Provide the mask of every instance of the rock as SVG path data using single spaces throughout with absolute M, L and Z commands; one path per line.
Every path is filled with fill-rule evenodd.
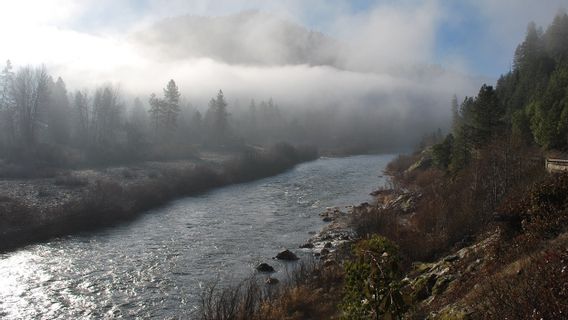
M 438 278 L 436 274 L 432 273 L 432 274 L 422 276 L 416 279 L 412 285 L 412 296 L 413 300 L 418 301 L 422 301 L 431 296 L 433 288 L 437 282 Z
M 323 220 L 325 222 L 331 222 L 334 220 L 330 217 L 324 217 Z
M 300 245 L 299 248 L 304 249 L 309 249 L 314 248 L 314 247 L 313 243 L 307 243 Z
M 256 270 L 260 272 L 272 273 L 276 271 L 275 270 L 273 267 L 266 263 L 262 263 L 256 267 Z
M 331 248 L 333 246 L 331 242 L 327 242 L 324 246 L 324 248 Z
M 454 280 L 453 276 L 448 275 L 438 278 L 433 288 L 432 289 L 432 294 L 434 295 L 438 295 L 442 293 L 447 289 L 449 284 Z
M 279 280 L 275 278 L 270 277 L 269 276 L 265 282 L 268 285 L 274 285 L 279 283 Z
M 326 248 L 325 248 L 320 251 L 320 255 L 323 256 L 327 255 L 331 252 Z
M 446 262 L 452 262 L 456 261 L 460 259 L 459 255 L 451 255 L 444 258 L 445 263 Z
M 297 256 L 297 255 L 286 249 L 286 250 L 283 251 L 277 254 L 275 258 L 281 260 L 282 260 L 292 261 L 300 259 Z

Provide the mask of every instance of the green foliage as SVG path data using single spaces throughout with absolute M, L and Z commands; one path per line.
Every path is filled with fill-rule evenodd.
M 452 102 L 453 128 L 453 142 L 449 158 L 447 158 L 447 146 L 446 142 L 434 148 L 435 162 L 441 168 L 448 167 L 449 171 L 456 173 L 468 165 L 473 155 L 493 140 L 501 136 L 511 136 L 527 145 L 535 143 L 546 149 L 568 150 L 568 16 L 564 13 L 557 16 L 551 26 L 544 32 L 533 23 L 529 24 L 525 39 L 518 47 L 515 53 L 513 70 L 499 78 L 496 89 L 484 84 L 475 98 L 466 98 L 462 104 L 460 111 L 456 113 L 455 98 Z
M 488 142 L 500 127 L 502 123 L 502 118 L 504 114 L 504 110 L 500 104 L 494 89 L 492 86 L 483 85 L 478 94 L 470 111 L 470 117 L 468 121 L 472 129 L 472 138 L 476 146 L 481 146 Z
M 442 169 L 447 169 L 451 161 L 453 146 L 454 148 L 454 138 L 452 134 L 449 134 L 442 143 L 437 144 L 433 146 L 433 153 L 432 151 L 433 161 L 434 165 Z
M 537 143 L 548 149 L 555 148 L 562 148 L 567 146 L 566 136 L 567 134 L 567 125 L 563 118 L 563 113 L 565 118 L 568 105 L 568 67 L 563 66 L 557 69 L 552 75 L 546 89 L 541 98 L 537 100 L 528 106 L 528 111 L 530 115 L 530 125 L 534 136 Z
M 353 248 L 355 260 L 346 264 L 345 293 L 342 305 L 343 319 L 401 319 L 407 308 L 401 289 L 398 249 L 392 242 L 381 236 L 375 235 L 372 238 L 358 242 Z

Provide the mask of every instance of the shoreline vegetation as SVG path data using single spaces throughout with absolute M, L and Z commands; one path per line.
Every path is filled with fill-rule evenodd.
M 209 159 L 173 163 L 161 162 L 135 166 L 129 166 L 112 169 L 67 171 L 41 179 L 23 180 L 3 180 L 6 190 L 22 188 L 26 189 L 23 195 L 3 195 L 0 199 L 0 218 L 3 222 L 0 226 L 0 251 L 12 250 L 25 245 L 87 230 L 110 226 L 119 222 L 131 220 L 151 209 L 162 205 L 177 198 L 194 195 L 227 185 L 246 182 L 274 175 L 285 171 L 300 163 L 318 158 L 317 149 L 310 147 L 295 147 L 281 142 L 265 149 L 248 149 L 241 153 L 206 155 Z

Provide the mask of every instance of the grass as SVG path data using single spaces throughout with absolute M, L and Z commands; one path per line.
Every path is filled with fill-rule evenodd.
M 218 282 L 211 283 L 202 293 L 200 307 L 196 317 L 202 320 L 263 320 L 282 319 L 291 320 L 314 319 L 329 319 L 337 316 L 337 306 L 341 300 L 342 283 L 344 274 L 341 268 L 337 266 L 324 266 L 321 261 L 300 261 L 297 266 L 287 272 L 285 278 L 275 285 L 265 284 L 264 278 L 255 275 L 235 285 L 225 286 L 219 286 Z

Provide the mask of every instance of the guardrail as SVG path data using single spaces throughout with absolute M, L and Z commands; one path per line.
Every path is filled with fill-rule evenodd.
M 551 173 L 560 173 L 564 172 L 568 173 L 568 160 L 564 159 L 546 159 L 546 170 Z

